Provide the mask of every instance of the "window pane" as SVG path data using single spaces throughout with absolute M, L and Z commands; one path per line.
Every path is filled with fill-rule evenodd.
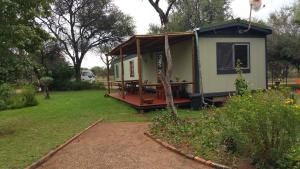
M 232 43 L 218 43 L 217 46 L 217 69 L 220 70 L 226 70 L 233 69 L 233 58 Z
M 240 44 L 234 46 L 235 59 L 235 63 L 236 65 L 234 66 L 237 66 L 237 62 L 239 59 L 241 63 L 241 67 L 244 68 L 248 68 L 248 56 L 249 52 L 248 51 L 248 45 L 238 45 Z

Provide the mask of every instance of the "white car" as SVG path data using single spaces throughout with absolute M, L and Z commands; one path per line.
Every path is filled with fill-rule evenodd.
M 91 70 L 82 70 L 81 73 L 81 80 L 83 81 L 87 81 L 91 83 L 94 83 L 96 80 L 95 76 Z

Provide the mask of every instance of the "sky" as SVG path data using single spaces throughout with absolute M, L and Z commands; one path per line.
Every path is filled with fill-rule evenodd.
M 153 23 L 156 24 L 160 24 L 159 16 L 153 8 L 149 3 L 148 0 L 113 0 L 113 2 L 119 7 L 121 11 L 133 17 L 136 27 L 136 34 L 144 34 L 148 32 L 149 24 Z M 275 11 L 280 9 L 281 7 L 288 6 L 292 5 L 296 0 L 262 0 L 262 4 L 266 6 L 257 12 L 253 12 L 253 17 L 258 19 L 267 20 L 270 14 Z M 250 9 L 249 0 L 232 0 L 231 6 L 233 14 L 235 18 L 239 17 L 244 19 L 248 19 Z M 97 52 L 89 52 L 83 61 L 82 66 L 86 68 L 91 68 L 95 66 L 105 66 L 101 61 Z M 161 6 L 166 8 L 167 5 L 165 0 L 161 0 Z

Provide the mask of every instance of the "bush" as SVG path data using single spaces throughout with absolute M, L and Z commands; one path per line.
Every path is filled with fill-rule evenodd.
M 10 85 L 5 83 L 5 84 L 0 85 L 0 100 L 1 100 L 7 105 L 12 104 L 13 99 L 12 101 L 13 96 L 15 96 L 16 92 L 15 94 L 15 89 Z
M 89 82 L 83 81 L 77 81 L 79 82 L 75 81 L 71 83 L 71 88 L 70 86 L 71 90 L 76 90 L 74 91 L 78 90 L 82 90 L 91 89 L 91 84 Z
M 0 100 L 0 110 L 4 110 L 7 109 L 7 106 L 4 100 Z
M 248 89 L 248 85 L 246 79 L 243 77 L 241 68 L 240 64 L 241 66 L 241 63 L 238 59 L 237 66 L 237 72 L 238 76 L 236 80 L 235 79 L 236 94 L 238 95 L 242 95 L 246 93 L 247 93 Z
M 52 76 L 54 80 L 53 79 L 52 89 L 57 90 L 70 90 L 70 88 L 69 86 L 71 82 L 70 81 L 74 73 L 74 71 L 71 67 L 66 64 L 60 64 L 59 66 L 58 64 L 56 68 L 52 70 Z
M 4 84 L 0 86 L 0 110 L 10 109 L 26 107 L 30 106 L 34 106 L 38 104 L 38 103 L 35 97 L 35 90 L 33 86 L 32 85 L 28 85 L 22 86 L 19 90 L 19 92 L 16 92 L 14 88 L 10 85 L 8 84 Z
M 31 85 L 27 85 L 22 88 L 22 93 L 21 91 L 20 95 L 22 103 L 22 107 L 26 107 L 33 106 L 37 105 L 38 103 L 35 96 L 36 92 L 34 86 Z
M 300 146 L 299 148 L 300 106 L 296 105 L 280 91 L 271 91 L 265 92 L 259 91 L 252 94 L 247 92 L 242 96 L 238 95 L 230 98 L 223 108 L 212 109 L 200 112 L 201 116 L 197 120 L 189 121 L 180 119 L 176 122 L 170 114 L 166 112 L 161 112 L 158 116 L 154 118 L 151 126 L 150 131 L 155 136 L 165 140 L 172 144 L 181 148 L 189 153 L 198 155 L 210 160 L 216 161 L 228 165 L 235 165 L 236 157 L 241 157 L 252 158 L 257 168 L 299 168 Z
M 53 82 L 53 78 L 52 77 L 44 76 L 46 77 L 42 77 L 40 80 L 42 87 L 43 85 L 44 97 L 46 99 L 50 99 L 49 88 L 49 87 L 52 83 Z
M 232 161 L 230 160 L 225 160 L 225 155 L 221 152 L 223 152 L 221 144 L 221 138 L 220 134 L 223 127 L 220 124 L 218 117 L 213 114 L 205 112 L 199 112 L 203 115 L 196 120 L 198 121 L 191 121 L 180 119 L 176 121 L 170 113 L 163 111 L 158 116 L 153 119 L 152 124 L 150 130 L 151 134 L 155 135 L 155 136 L 165 140 L 172 144 L 181 148 L 189 153 L 204 157 L 210 160 L 222 161 L 223 162 L 230 165 Z
M 76 90 L 74 91 L 83 90 L 98 89 L 100 90 L 105 89 L 104 83 L 100 82 L 92 83 L 90 83 L 86 81 L 78 81 L 80 82 L 75 81 L 74 82 L 70 82 L 69 87 L 70 89 L 68 90 Z
M 286 97 L 280 91 L 270 91 L 266 92 L 258 92 L 254 94 L 249 94 L 242 96 L 237 96 L 231 97 L 225 107 L 221 109 L 219 113 L 225 117 L 224 126 L 230 130 L 234 129 L 239 135 L 243 136 L 247 146 L 243 146 L 243 152 L 248 154 L 246 156 L 252 156 L 258 168 L 265 168 L 278 167 L 277 161 L 282 160 L 289 150 L 299 142 L 299 135 L 300 119 L 299 108 L 296 106 L 286 102 Z

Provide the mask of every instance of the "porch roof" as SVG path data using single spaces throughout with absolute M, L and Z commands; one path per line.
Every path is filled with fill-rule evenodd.
M 139 39 L 140 43 L 141 53 L 146 53 L 150 51 L 160 51 L 163 49 L 164 45 L 164 38 L 165 34 L 157 34 L 155 35 L 135 35 L 131 37 L 126 41 L 116 47 L 110 52 L 108 54 L 113 56 L 118 55 L 119 55 L 121 47 L 122 49 L 122 54 L 125 55 L 135 54 L 137 49 L 137 41 L 135 40 Z M 170 45 L 178 43 L 178 42 L 186 40 L 194 36 L 194 32 L 171 32 L 173 33 L 168 33 Z

